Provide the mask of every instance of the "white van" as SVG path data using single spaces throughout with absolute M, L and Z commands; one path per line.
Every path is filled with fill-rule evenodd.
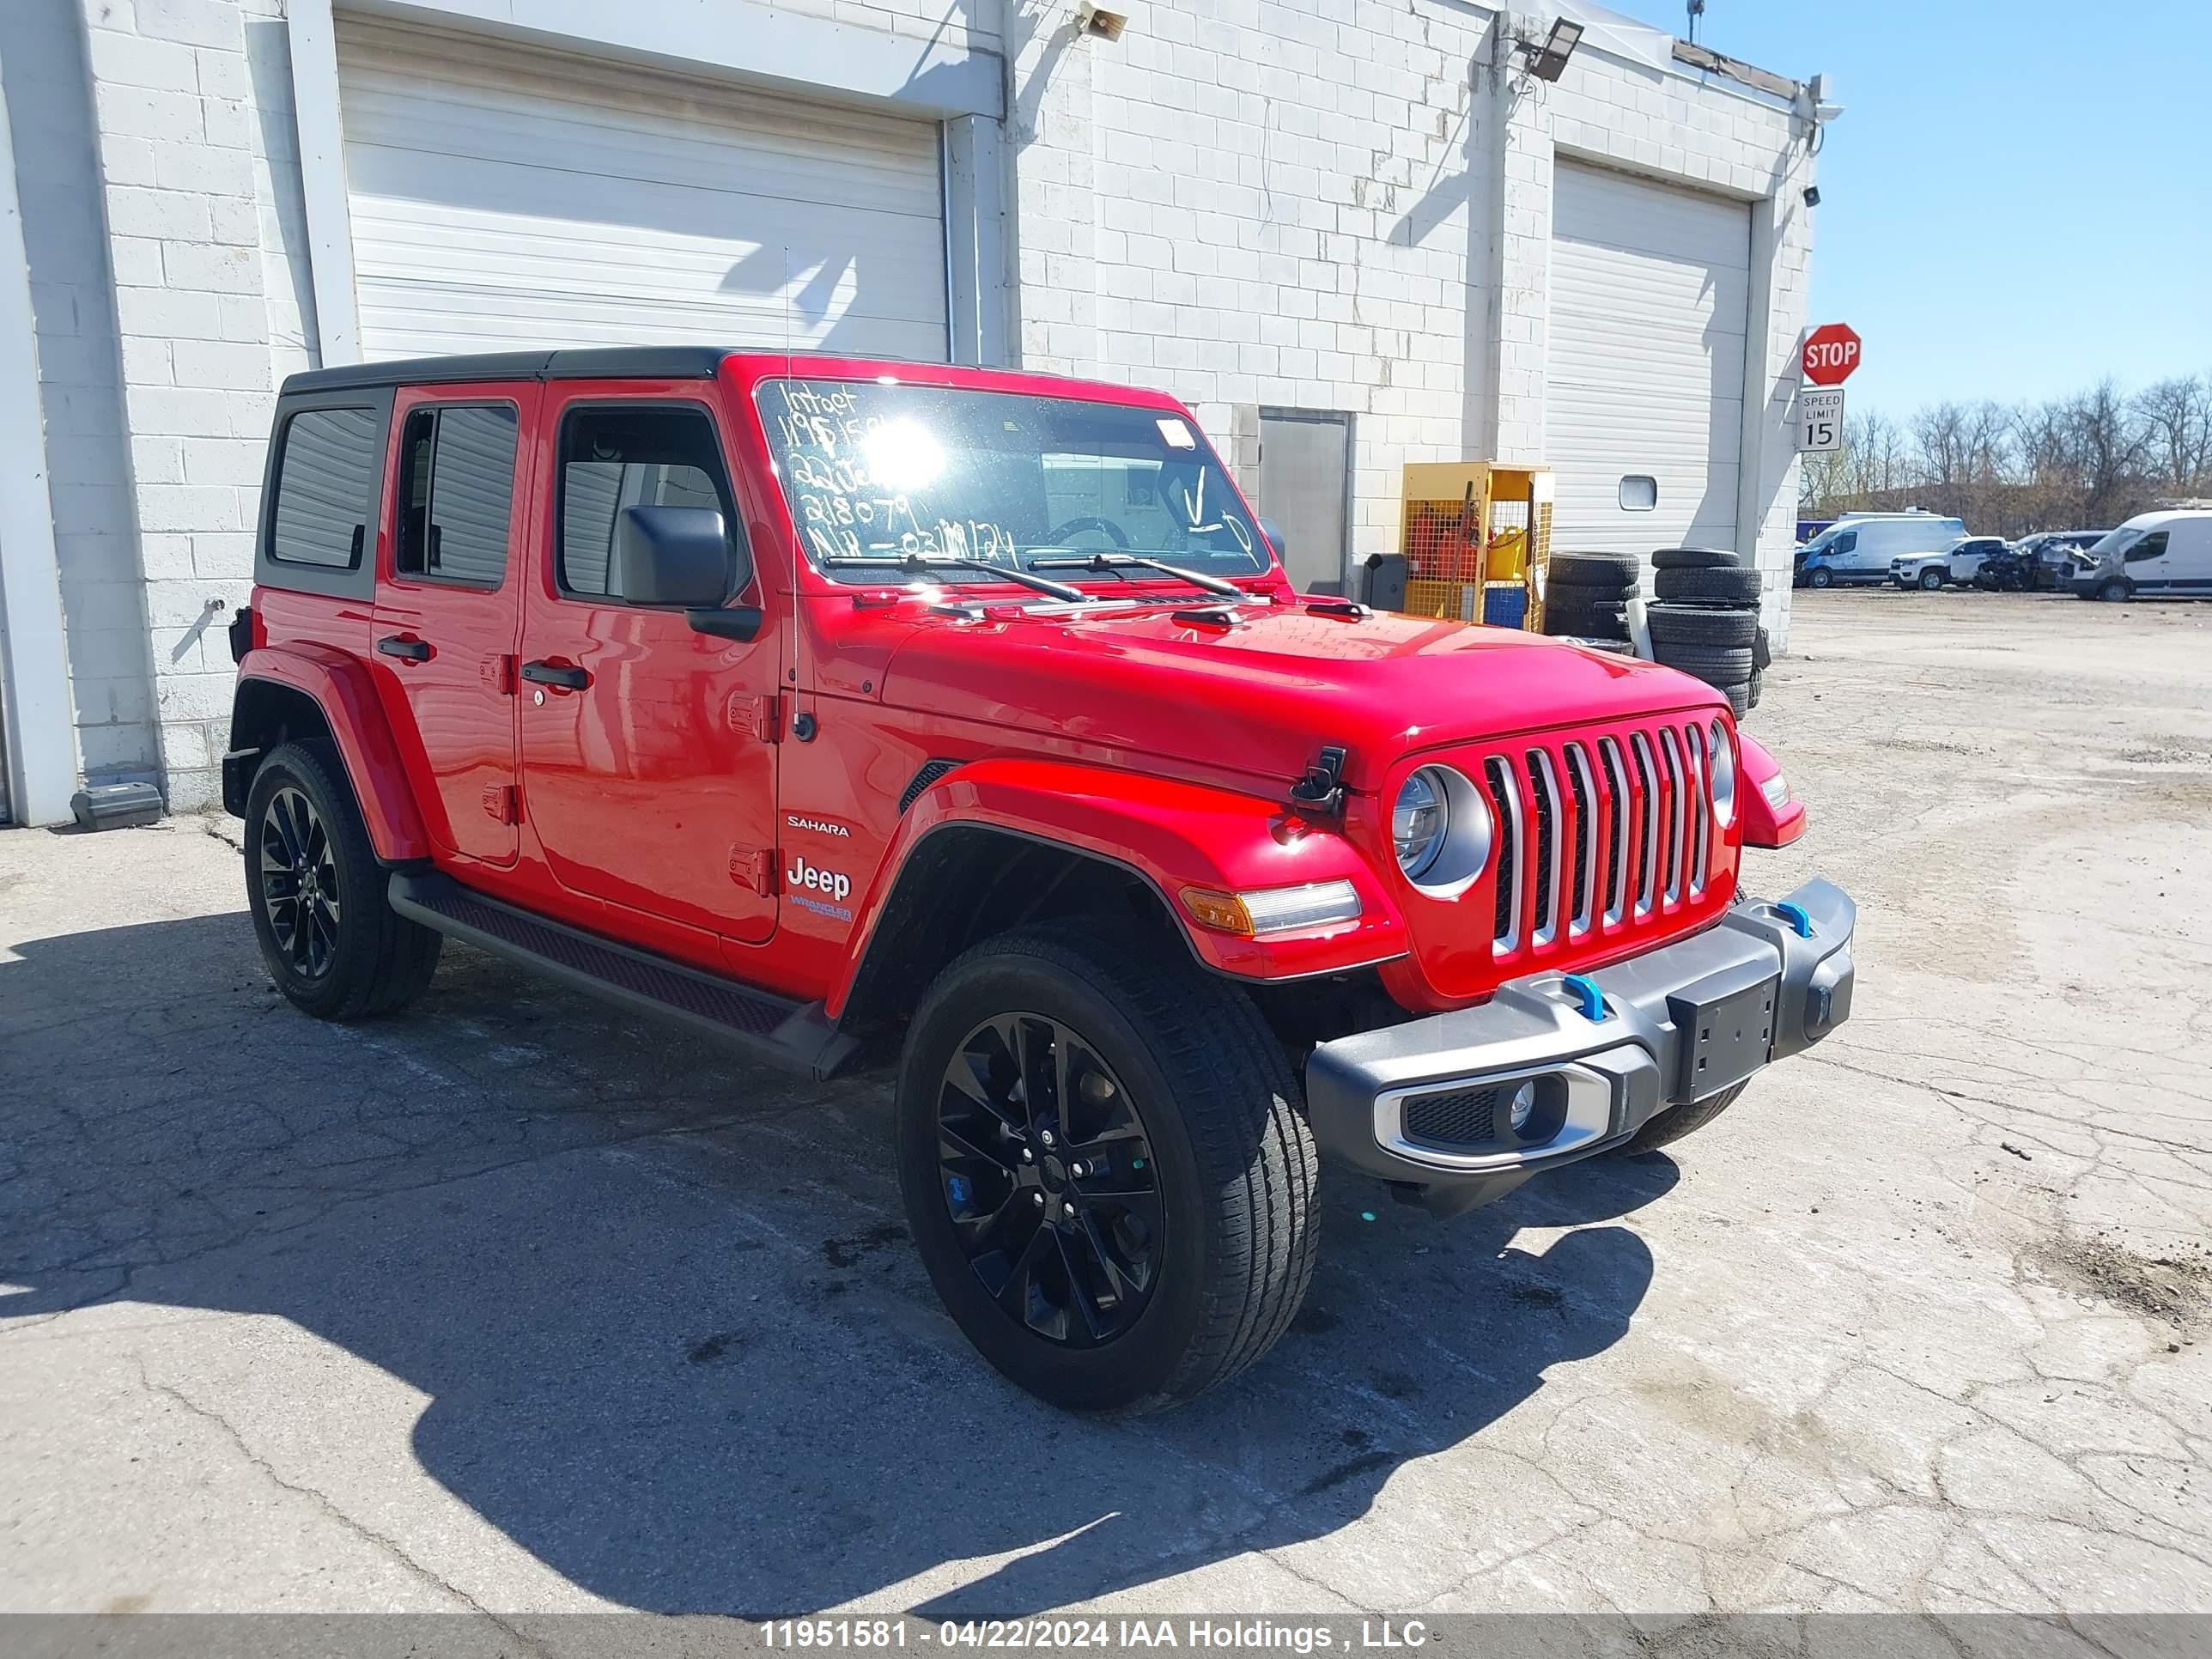
M 2212 510 L 2175 510 L 2148 513 L 2130 519 L 2073 561 L 2070 587 L 2080 596 L 2118 603 L 2137 597 L 2212 597 Z
M 1851 582 L 1878 583 L 1892 580 L 1892 560 L 1911 556 L 1942 556 L 1967 533 L 1964 520 L 1917 510 L 1903 513 L 1847 514 L 1808 544 L 1799 580 L 1804 585 L 1822 588 Z

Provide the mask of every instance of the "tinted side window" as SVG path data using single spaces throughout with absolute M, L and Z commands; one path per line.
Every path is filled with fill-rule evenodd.
M 504 579 L 513 500 L 518 426 L 515 410 L 509 405 L 455 405 L 414 410 L 403 434 L 399 530 L 395 567 L 402 574 L 495 586 Z
M 2160 557 L 2166 552 L 2168 544 L 2168 532 L 2158 532 L 2143 537 L 2124 554 L 2124 562 L 2133 562 Z
M 379 410 L 365 408 L 305 410 L 291 417 L 282 432 L 270 534 L 270 556 L 280 562 L 343 568 L 358 566 L 367 533 L 366 514 L 380 459 L 375 449 L 381 423 Z
M 1856 532 L 1846 532 L 1835 539 L 1831 544 L 1829 550 L 1832 555 L 1847 554 L 1856 550 L 1857 540 Z
M 713 420 L 696 405 L 585 405 L 573 408 L 563 420 L 561 434 L 556 573 L 562 591 L 577 597 L 619 599 L 622 583 L 613 550 L 615 528 L 622 509 L 635 506 L 705 507 L 720 512 L 734 551 L 738 588 L 750 578 L 750 567 Z

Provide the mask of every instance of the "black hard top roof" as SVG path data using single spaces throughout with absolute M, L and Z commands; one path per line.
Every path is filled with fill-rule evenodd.
M 636 347 L 472 354 L 350 364 L 297 373 L 284 380 L 283 394 L 382 387 L 389 386 L 530 380 L 668 380 L 714 377 L 732 349 L 723 347 Z

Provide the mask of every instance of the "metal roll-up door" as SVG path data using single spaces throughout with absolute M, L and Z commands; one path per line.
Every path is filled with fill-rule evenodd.
M 338 50 L 351 234 L 364 356 L 372 359 L 476 350 L 615 344 L 706 343 L 943 361 L 949 354 L 939 128 L 937 124 L 465 35 L 341 16 Z
M 1547 393 L 1547 459 L 1556 471 L 1555 546 L 1642 552 L 1678 544 L 1735 545 L 1749 274 L 1750 214 L 1747 204 L 1563 159 L 1555 166 Z

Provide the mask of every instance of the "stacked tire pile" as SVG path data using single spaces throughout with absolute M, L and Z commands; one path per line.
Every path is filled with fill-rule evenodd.
M 1653 653 L 1659 662 L 1705 680 L 1723 691 L 1740 716 L 1759 702 L 1760 674 L 1768 663 L 1765 633 L 1758 622 L 1760 573 L 1742 567 L 1734 551 L 1679 547 L 1654 554 L 1656 600 L 1645 608 Z M 1626 646 L 1629 639 L 1626 607 L 1637 591 L 1644 560 L 1634 554 L 1562 551 L 1551 556 L 1543 624 L 1547 634 Z
M 1626 646 L 1630 638 L 1626 616 L 1626 603 L 1638 591 L 1642 561 L 1632 553 L 1555 551 L 1549 559 L 1543 624 L 1546 634 Z
M 1724 691 L 1738 717 L 1747 714 L 1759 701 L 1761 673 L 1769 662 L 1765 633 L 1757 614 L 1763 579 L 1756 569 L 1743 568 L 1733 550 L 1676 547 L 1654 554 L 1656 600 L 1645 610 L 1653 656 L 1662 664 L 1692 675 Z

